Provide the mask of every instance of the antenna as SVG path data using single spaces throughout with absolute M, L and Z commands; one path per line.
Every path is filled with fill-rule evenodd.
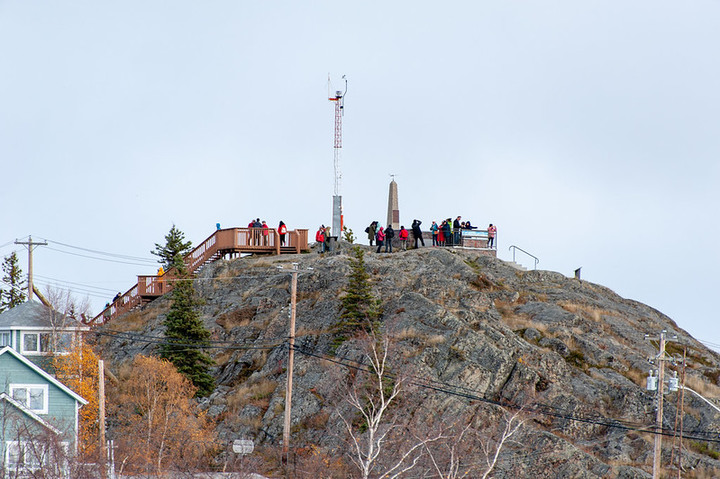
M 342 149 L 342 118 L 344 114 L 344 98 L 347 91 L 347 80 L 344 74 L 342 78 L 345 82 L 345 91 L 336 90 L 333 93 L 331 89 L 332 84 L 328 74 L 328 100 L 334 102 L 335 119 L 334 128 L 334 142 L 333 146 L 334 156 L 333 164 L 334 176 L 333 204 L 331 233 L 340 238 L 343 224 L 342 203 L 342 197 L 340 194 L 342 175 L 340 169 L 340 164 Z

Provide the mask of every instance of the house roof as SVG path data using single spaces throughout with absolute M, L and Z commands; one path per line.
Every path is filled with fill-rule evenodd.
M 4 393 L 0 393 L 0 401 L 5 401 L 7 402 L 20 411 L 46 428 L 50 430 L 56 434 L 60 434 L 61 432 L 43 419 L 38 415 L 30 410 L 20 403 L 15 400 L 7 394 L 3 392 Z
M 50 308 L 37 301 L 31 300 L 21 304 L 0 314 L 0 329 L 38 328 L 42 328 L 66 330 L 89 330 L 89 327 Z
M 11 355 L 40 375 L 49 382 L 57 387 L 77 401 L 82 405 L 88 404 L 88 401 L 84 399 L 48 373 L 7 345 L 0 350 L 0 357 L 4 354 L 9 354 Z

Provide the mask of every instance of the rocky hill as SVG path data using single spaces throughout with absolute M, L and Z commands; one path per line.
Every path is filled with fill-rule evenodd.
M 708 397 L 720 397 L 718 366 L 720 358 L 654 308 L 620 297 L 608 288 L 547 271 L 519 271 L 503 261 L 474 251 L 430 247 L 391 254 L 378 254 L 362 246 L 373 293 L 381 302 L 381 331 L 393 338 L 391 351 L 394 373 L 413 377 L 394 411 L 407 433 L 471 423 L 481 441 L 503 424 L 502 404 L 509 413 L 521 408 L 525 423 L 502 452 L 493 477 L 582 478 L 611 477 L 651 477 L 655 414 L 654 395 L 644 389 L 649 357 L 657 355 L 657 345 L 644 337 L 665 330 L 678 341 L 669 343 L 668 352 L 680 356 L 687 350 L 686 385 Z M 297 261 L 302 269 L 313 268 L 299 277 L 297 303 L 297 327 L 291 443 L 338 457 L 344 432 L 341 418 L 354 416 L 343 389 L 362 375 L 353 367 L 366 362 L 358 337 L 339 332 L 341 302 L 351 270 L 349 245 L 344 244 L 334 253 L 273 257 L 252 257 L 218 261 L 205 267 L 196 281 L 196 290 L 203 301 L 202 316 L 219 347 L 212 349 L 217 390 L 200 405 L 217 423 L 217 432 L 228 443 L 237 438 L 252 438 L 259 446 L 279 443 L 282 437 L 286 371 L 290 274 L 277 269 Z M 682 459 L 686 477 L 720 477 L 717 449 L 718 413 L 692 394 L 684 394 Z M 162 320 L 170 305 L 169 298 L 160 298 L 144 308 L 104 326 L 105 331 L 122 331 L 131 335 L 105 337 L 100 343 L 115 368 L 138 353 L 150 354 L 155 346 L 141 337 L 162 335 Z M 672 448 L 680 393 L 665 394 L 663 466 L 668 472 L 679 451 Z M 464 453 L 467 461 L 482 451 L 473 449 Z

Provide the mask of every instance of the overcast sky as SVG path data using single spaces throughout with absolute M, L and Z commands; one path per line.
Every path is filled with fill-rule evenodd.
M 36 282 L 70 287 L 83 297 L 89 290 L 95 313 L 118 291 L 130 289 L 139 274 L 154 274 L 156 267 L 133 258 L 102 256 L 117 262 L 98 261 L 87 249 L 145 259 L 174 223 L 196 245 L 212 234 L 218 221 L 223 227 L 244 226 L 254 217 L 314 231 L 320 223 L 330 224 L 333 187 L 333 104 L 327 100 L 327 75 L 339 86 L 343 74 L 350 80 L 345 106 L 342 193 L 346 223 L 360 235 L 370 220 L 385 221 L 390 174 L 397 175 L 401 222 L 407 226 L 417 217 L 425 223 L 459 215 L 482 227 L 494 222 L 499 228 L 499 258 L 510 259 L 509 245 L 517 245 L 541 259 L 537 267 L 570 275 L 581 266 L 583 278 L 659 309 L 700 340 L 720 344 L 715 298 L 717 293 L 720 124 L 719 1 L 517 1 L 413 2 L 178 1 L 62 1 L 0 0 L 0 256 L 17 251 L 27 272 L 27 253 L 14 239 L 49 240 L 49 246 L 35 249 Z M 532 259 L 517 257 L 532 268 Z

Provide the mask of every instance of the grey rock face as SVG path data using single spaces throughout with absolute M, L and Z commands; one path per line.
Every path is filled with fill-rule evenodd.
M 366 247 L 365 262 L 375 296 L 382 301 L 381 329 L 393 337 L 393 371 L 421 379 L 405 393 L 405 426 L 450 423 L 472 410 L 479 417 L 497 409 L 496 403 L 524 406 L 527 418 L 516 448 L 509 448 L 494 477 L 646 478 L 652 466 L 652 435 L 634 430 L 651 428 L 654 420 L 653 397 L 643 389 L 649 358 L 658 352 L 643 336 L 666 328 L 688 348 L 691 365 L 686 371 L 690 382 L 716 388 L 718 355 L 701 345 L 660 312 L 642 304 L 619 297 L 608 288 L 547 271 L 519 272 L 498 259 L 469 251 L 427 248 L 379 256 Z M 250 437 L 261 443 L 276 444 L 282 434 L 286 371 L 290 275 L 276 266 L 288 268 L 293 261 L 313 270 L 299 276 L 297 299 L 297 325 L 292 424 L 293 438 L 303 444 L 332 445 L 343 429 L 338 415 L 351 413 L 343 397 L 346 386 L 356 380 L 357 372 L 340 364 L 367 364 L 356 337 L 339 337 L 341 301 L 351 271 L 347 245 L 342 243 L 334 253 L 222 260 L 205 267 L 195 287 L 203 301 L 202 316 L 215 341 L 229 341 L 227 349 L 213 349 L 218 390 L 200 404 L 217 421 L 221 438 Z M 104 349 L 117 365 L 137 354 L 152 353 L 152 346 L 129 339 L 103 339 Z M 698 430 L 718 419 L 702 402 L 685 397 L 685 428 Z M 169 303 L 166 297 L 149 304 L 141 314 L 146 318 L 138 333 L 159 335 Z M 685 454 L 689 464 L 712 475 L 720 475 L 720 462 L 690 449 Z M 665 424 L 675 424 L 676 392 L 666 396 Z M 124 326 L 122 317 L 107 329 Z

